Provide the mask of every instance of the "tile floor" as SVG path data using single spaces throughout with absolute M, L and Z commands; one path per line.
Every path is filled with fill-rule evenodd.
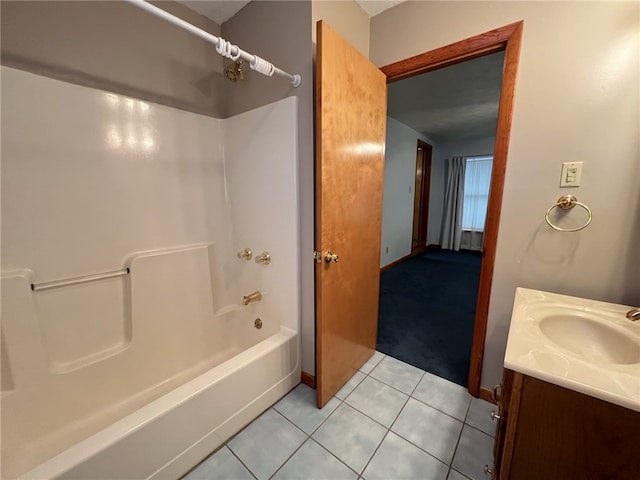
M 464 388 L 386 355 L 377 352 L 320 411 L 315 405 L 315 391 L 302 383 L 185 476 L 184 480 L 254 480 L 287 480 L 391 479 L 458 480 L 485 480 L 484 465 L 491 464 L 495 424 L 488 415 L 495 405 L 471 397 Z

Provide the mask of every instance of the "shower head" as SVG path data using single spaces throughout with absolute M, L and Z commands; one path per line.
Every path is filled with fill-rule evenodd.
M 239 60 L 227 66 L 224 71 L 224 74 L 227 79 L 233 82 L 236 82 L 244 79 L 243 73 L 241 66 L 243 61 Z

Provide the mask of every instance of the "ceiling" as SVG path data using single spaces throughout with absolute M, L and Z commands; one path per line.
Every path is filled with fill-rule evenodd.
M 176 0 L 180 3 L 202 15 L 206 16 L 220 25 L 228 20 L 244 7 L 251 0 L 218 0 L 214 1 L 192 0 Z M 396 5 L 404 2 L 406 0 L 356 0 L 356 3 L 367 13 L 370 18 Z
M 362 9 L 367 13 L 369 17 L 373 17 L 384 11 L 397 5 L 404 2 L 406 0 L 355 0 Z
M 228 20 L 232 17 L 246 5 L 251 2 L 248 0 L 219 0 L 213 1 L 191 0 L 177 0 L 177 1 L 200 14 L 209 18 L 220 25 Z
M 495 136 L 504 57 L 504 52 L 499 52 L 389 84 L 388 89 L 388 115 L 439 143 Z

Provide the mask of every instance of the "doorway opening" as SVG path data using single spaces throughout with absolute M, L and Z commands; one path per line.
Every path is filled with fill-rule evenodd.
M 495 257 L 511 123 L 517 69 L 524 22 L 520 21 L 471 38 L 385 66 L 380 69 L 387 75 L 387 83 L 391 83 L 425 73 L 504 50 L 504 61 L 498 111 L 493 164 L 484 232 L 480 275 L 475 312 L 468 381 L 468 389 L 472 395 L 491 400 L 490 390 L 480 388 L 483 358 L 492 279 Z
M 377 350 L 418 368 L 467 388 L 477 298 L 482 258 L 481 254 L 504 60 L 504 52 L 498 52 L 396 82 L 388 86 L 387 107 L 390 126 L 387 130 L 382 242 L 397 246 L 402 239 L 407 245 L 411 234 L 411 250 L 407 246 L 405 259 L 381 272 L 379 305 Z M 415 171 L 415 195 L 406 195 L 403 185 Z M 399 254 L 397 250 L 383 257 L 382 266 L 396 261 Z M 423 175 L 426 154 L 424 145 L 429 146 L 429 181 Z M 413 223 L 401 220 L 402 212 L 413 210 Z M 423 216 L 422 203 L 427 203 L 426 223 L 419 224 Z M 416 147 L 417 142 L 416 160 L 412 162 L 411 149 Z M 422 199 L 425 192 L 430 198 Z

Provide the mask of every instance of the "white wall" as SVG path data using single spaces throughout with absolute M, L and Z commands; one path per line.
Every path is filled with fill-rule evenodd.
M 220 120 L 165 107 L 102 91 L 81 87 L 2 66 L 2 269 L 32 268 L 38 282 L 118 269 L 132 252 L 200 242 L 219 238 L 225 221 L 224 172 L 222 166 L 222 132 Z
M 220 120 L 2 67 L 2 271 L 32 269 L 35 283 L 121 269 L 133 253 L 198 244 L 213 244 L 215 252 L 213 269 L 232 279 L 239 267 L 250 267 L 248 278 L 253 282 L 227 292 L 229 279 L 217 289 L 216 295 L 233 295 L 224 302 L 214 299 L 217 308 L 239 303 L 243 295 L 260 288 L 276 299 L 269 315 L 297 331 L 299 314 L 299 220 L 297 154 L 297 98 L 289 98 L 224 120 Z M 265 250 L 272 254 L 272 262 L 268 267 L 238 260 L 235 253 L 245 247 L 251 247 L 256 255 Z
M 415 176 L 417 140 L 420 139 L 433 146 L 432 140 L 391 117 L 387 117 L 387 126 L 385 156 L 381 256 L 381 267 L 391 263 L 410 254 L 412 245 Z
M 312 41 L 316 44 L 316 24 L 319 20 L 323 20 L 327 23 L 361 53 L 368 58 L 369 52 L 370 23 L 368 14 L 353 0 L 312 0 Z
M 524 20 L 524 34 L 515 95 L 514 113 L 489 314 L 482 379 L 484 387 L 499 383 L 515 288 L 521 286 L 613 302 L 632 304 L 640 303 L 640 210 L 637 180 L 640 176 L 639 67 L 640 7 L 637 2 L 407 2 L 372 18 L 370 56 L 376 64 L 382 66 L 520 20 Z M 569 191 L 593 209 L 594 220 L 587 229 L 573 234 L 554 232 L 544 223 L 544 211 L 569 189 L 559 189 L 561 162 L 569 160 L 584 160 L 582 186 Z
M 127 2 L 101 2 L 81 0 L 77 1 L 1 1 L 1 64 L 81 85 L 104 89 L 116 93 L 216 117 L 224 117 L 227 97 L 225 89 L 229 82 L 222 75 L 223 59 L 208 42 L 157 17 Z M 161 8 L 214 35 L 220 35 L 220 25 L 176 2 L 164 1 L 159 3 Z
M 453 156 L 462 156 L 485 155 L 494 153 L 495 137 L 487 137 L 489 138 L 458 141 L 437 144 L 434 148 L 431 175 L 431 189 L 429 209 L 429 219 L 427 244 L 439 245 L 441 241 L 442 222 L 444 207 L 444 202 L 446 186 L 446 161 Z

